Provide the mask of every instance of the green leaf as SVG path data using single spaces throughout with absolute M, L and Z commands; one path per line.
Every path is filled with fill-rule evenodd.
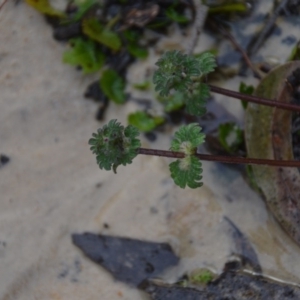
M 167 51 L 163 55 L 156 64 L 158 66 L 158 70 L 156 70 L 153 77 L 153 81 L 156 86 L 155 90 L 159 92 L 160 96 L 167 96 L 172 89 L 176 91 L 185 92 L 190 91 L 191 86 L 196 79 L 211 72 L 215 69 L 216 65 L 215 58 L 213 54 L 209 52 L 202 53 L 202 54 L 196 57 L 191 55 L 186 55 L 178 51 Z
M 200 76 L 200 68 L 198 60 L 192 56 L 185 55 L 179 51 L 168 51 L 163 54 L 156 64 L 158 66 L 158 70 L 156 70 L 153 77 L 153 81 L 156 86 L 155 90 L 159 92 L 160 96 L 167 96 L 170 92 L 171 89 L 182 92 L 186 91 L 193 82 L 191 77 L 196 77 Z
M 96 18 L 91 18 L 83 20 L 82 25 L 83 32 L 92 39 L 110 48 L 115 51 L 119 50 L 121 46 L 121 41 L 118 35 L 98 22 Z
M 210 52 L 204 52 L 197 56 L 196 57 L 197 61 L 198 59 L 200 71 L 201 75 L 205 75 L 209 73 L 213 72 L 217 65 L 216 64 L 215 55 Z
M 143 59 L 147 58 L 148 54 L 148 50 L 146 48 L 142 47 L 137 44 L 133 43 L 129 43 L 127 46 L 127 49 L 129 53 L 133 56 L 137 58 Z
M 251 85 L 247 85 L 243 82 L 241 82 L 239 88 L 239 92 L 247 95 L 252 95 L 254 92 L 255 88 Z M 248 104 L 248 102 L 246 101 L 241 100 L 241 103 L 244 109 L 246 109 Z
M 192 284 L 199 285 L 204 285 L 210 282 L 215 279 L 216 275 L 208 269 L 204 268 L 200 268 L 202 269 L 197 269 L 190 274 L 189 276 L 189 280 Z
M 185 101 L 186 101 L 186 112 L 192 115 L 199 116 L 200 116 L 206 113 L 206 106 L 207 100 L 210 96 L 209 86 L 205 84 L 200 82 L 195 87 L 191 92 L 188 96 L 187 94 Z
M 64 52 L 63 57 L 63 62 L 75 66 L 80 66 L 83 70 L 84 73 L 91 73 L 99 70 L 103 65 L 105 60 L 104 54 L 98 49 L 96 43 L 91 40 L 87 40 L 79 38 L 69 40 L 72 46 L 73 44 L 73 48 Z
M 108 124 L 97 130 L 97 133 L 93 133 L 92 137 L 89 141 L 90 149 L 96 156 L 97 163 L 101 169 L 109 170 L 113 169 L 116 174 L 116 170 L 119 165 L 124 165 L 132 163 L 133 158 L 137 157 L 137 151 L 141 144 L 138 138 L 137 138 L 139 134 L 138 129 L 130 125 L 125 128 L 116 120 L 110 120 Z
M 111 69 L 106 69 L 102 74 L 100 81 L 100 85 L 102 90 L 106 96 L 117 104 L 122 104 L 125 102 L 126 98 L 125 91 L 124 93 L 125 87 L 125 83 L 123 79 L 117 74 L 117 72 Z
M 243 130 L 242 130 L 233 122 L 227 122 L 229 123 L 224 123 L 219 125 L 218 130 L 218 137 L 220 142 L 223 147 L 227 152 L 232 153 L 236 152 L 243 144 L 244 143 L 244 139 Z
M 247 12 L 248 8 L 246 4 L 242 3 L 227 3 L 229 4 L 224 4 L 216 6 L 213 6 L 209 8 L 208 13 L 211 14 L 229 13 L 234 12 L 232 13 L 241 12 Z
M 182 188 L 184 188 L 187 186 L 194 189 L 200 187 L 204 184 L 201 181 L 202 177 L 201 175 L 203 170 L 201 169 L 202 165 L 200 161 L 197 157 L 193 156 L 188 156 L 182 159 L 179 159 L 169 165 L 170 173 L 171 171 L 171 176 L 175 183 L 177 185 Z
M 96 0 L 84 0 L 86 1 L 75 0 L 75 3 L 77 7 L 77 11 L 74 15 L 71 20 L 71 22 L 75 22 L 81 20 L 84 15 L 96 4 L 100 2 Z
M 150 88 L 151 84 L 149 81 L 143 81 L 145 82 L 133 84 L 133 87 L 136 89 L 143 91 L 148 90 Z
M 159 101 L 164 105 L 164 109 L 166 112 L 170 112 L 175 111 L 181 109 L 184 105 L 184 100 L 185 96 L 184 94 L 180 92 L 177 92 L 173 94 L 166 97 L 158 97 L 158 101 Z
M 56 9 L 51 6 L 48 0 L 26 0 L 26 3 L 34 8 L 41 13 L 51 17 L 65 18 L 66 16 L 64 13 Z
M 138 128 L 140 131 L 147 132 L 151 131 L 164 122 L 164 118 L 162 117 L 156 116 L 158 117 L 154 117 L 150 115 L 145 112 L 141 111 L 137 111 L 137 112 L 129 114 L 128 119 L 129 124 L 130 124 Z
M 183 24 L 188 22 L 189 21 L 187 17 L 177 12 L 173 7 L 168 7 L 170 8 L 167 8 L 166 12 L 166 16 L 171 20 L 178 23 L 182 23 Z
M 201 127 L 196 123 L 189 123 L 191 124 L 181 126 L 175 133 L 174 138 L 172 141 L 171 146 L 171 150 L 173 151 L 177 151 L 182 152 L 186 155 L 192 155 L 196 153 L 197 149 L 197 147 L 203 143 L 204 143 L 205 139 L 205 135 L 201 131 Z
M 294 46 L 288 59 L 288 61 L 296 60 L 300 60 L 300 42 L 299 40 L 295 46 Z

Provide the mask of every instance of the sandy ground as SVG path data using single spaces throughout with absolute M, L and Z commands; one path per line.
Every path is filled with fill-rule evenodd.
M 60 62 L 65 46 L 53 40 L 51 30 L 40 15 L 22 3 L 16 6 L 9 1 L 0 13 L 0 153 L 10 156 L 11 161 L 0 169 L 0 299 L 20 299 L 24 300 L 43 299 L 128 299 L 132 300 L 148 299 L 147 295 L 112 280 L 111 276 L 98 266 L 87 260 L 71 242 L 71 234 L 86 231 L 168 242 L 182 259 L 179 266 L 164 274 L 166 279 L 171 281 L 185 272 L 207 265 L 219 271 L 234 249 L 223 219 L 225 215 L 231 218 L 248 237 L 258 251 L 264 270 L 271 275 L 280 275 L 285 279 L 296 281 L 299 276 L 299 249 L 282 231 L 266 210 L 263 201 L 248 186 L 237 171 L 212 163 L 204 163 L 204 187 L 198 190 L 179 190 L 169 178 L 167 159 L 146 157 L 138 157 L 130 167 L 119 167 L 117 175 L 99 170 L 87 143 L 91 133 L 102 125 L 93 118 L 97 105 L 82 98 L 83 91 L 92 80 Z M 110 106 L 106 119 L 116 118 L 125 123 L 127 113 L 135 109 L 133 103 L 124 107 Z M 147 146 L 168 149 L 169 137 L 161 134 L 156 142 Z M 103 223 L 109 224 L 109 229 L 104 228 Z

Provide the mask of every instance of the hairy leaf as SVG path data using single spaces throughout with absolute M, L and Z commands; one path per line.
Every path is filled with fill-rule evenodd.
M 202 169 L 201 167 L 202 165 L 200 161 L 197 157 L 193 156 L 186 156 L 185 158 L 176 160 L 177 161 L 170 163 L 169 167 L 171 174 L 172 179 L 174 180 L 175 184 L 182 188 L 184 188 L 187 186 L 194 189 L 200 187 L 204 184 L 201 182 L 202 176 L 201 177 Z
M 184 94 L 180 92 L 176 92 L 176 93 L 168 95 L 167 97 L 158 97 L 158 101 L 159 101 L 163 104 L 165 112 L 170 112 L 181 109 L 184 105 L 184 100 L 185 96 Z
M 186 91 L 192 83 L 192 77 L 198 77 L 200 74 L 199 66 L 197 61 L 195 57 L 185 55 L 179 51 L 167 51 L 163 55 L 156 64 L 158 66 L 158 70 L 156 70 L 153 77 L 153 81 L 156 86 L 155 90 L 158 91 L 161 96 L 167 96 L 172 88 L 173 89 L 179 91 Z
M 83 32 L 92 39 L 110 48 L 115 51 L 119 50 L 121 46 L 121 41 L 118 35 L 98 22 L 96 18 L 88 18 L 90 19 L 85 19 L 82 24 Z
M 63 57 L 63 62 L 75 66 L 80 66 L 83 70 L 84 73 L 91 73 L 99 70 L 103 66 L 105 59 L 104 54 L 98 49 L 96 43 L 91 40 L 87 40 L 79 38 L 69 40 L 72 46 L 73 44 L 73 48 L 64 52 Z
M 195 58 L 198 60 L 199 64 L 200 71 L 201 75 L 205 75 L 209 73 L 213 72 L 217 65 L 216 64 L 215 56 L 210 52 L 204 52 Z
M 186 112 L 192 115 L 200 116 L 206 113 L 206 106 L 207 100 L 210 96 L 209 88 L 206 84 L 199 82 L 196 86 L 186 98 L 185 100 L 186 102 Z
M 171 150 L 173 151 L 177 151 L 185 153 L 185 155 L 191 155 L 195 153 L 196 153 L 197 147 L 203 143 L 204 143 L 205 137 L 205 133 L 204 135 L 201 131 L 201 127 L 196 123 L 189 123 L 191 124 L 181 126 L 176 132 L 174 136 L 174 138 L 171 143 Z
M 116 174 L 116 170 L 119 165 L 124 165 L 132 163 L 133 158 L 137 157 L 137 150 L 141 145 L 140 141 L 137 138 L 139 134 L 138 129 L 130 125 L 125 128 L 116 120 L 110 120 L 108 124 L 97 130 L 97 133 L 93 133 L 92 137 L 89 141 L 90 148 L 93 153 L 96 154 L 97 163 L 101 169 L 109 170 L 113 169 Z
M 125 83 L 123 79 L 119 76 L 117 72 L 111 69 L 108 69 L 103 72 L 100 80 L 100 84 L 101 88 L 106 96 L 111 100 L 118 104 L 121 104 L 125 102 L 126 98 L 125 92 L 124 91 L 125 87 Z

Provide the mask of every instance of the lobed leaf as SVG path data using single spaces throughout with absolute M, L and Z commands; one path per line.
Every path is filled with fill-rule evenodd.
M 89 141 L 90 149 L 96 156 L 97 163 L 101 169 L 109 170 L 113 169 L 116 174 L 116 170 L 119 165 L 124 165 L 132 163 L 133 158 L 135 158 L 137 154 L 137 150 L 141 145 L 140 141 L 137 138 L 139 134 L 138 129 L 130 125 L 125 128 L 116 120 L 110 120 L 108 124 L 97 130 L 97 133 L 93 133 L 92 137 Z
M 179 159 L 169 165 L 170 173 L 171 171 L 171 176 L 175 183 L 177 185 L 182 188 L 184 188 L 187 186 L 194 189 L 200 187 L 204 184 L 201 181 L 202 177 L 201 175 L 203 170 L 201 169 L 202 165 L 200 161 L 197 157 L 193 156 L 188 156 L 182 159 Z
M 191 92 L 186 98 L 186 112 L 192 115 L 200 116 L 206 113 L 206 106 L 207 100 L 210 96 L 209 86 L 205 84 L 200 82 Z
M 197 147 L 203 143 L 204 143 L 205 138 L 205 134 L 201 133 L 201 127 L 196 123 L 189 123 L 191 124 L 181 126 L 176 133 L 175 132 L 174 138 L 171 143 L 171 148 L 169 148 L 173 151 L 177 151 L 185 153 L 185 155 L 191 155 L 195 153 L 196 153 Z
M 215 56 L 210 52 L 204 52 L 195 58 L 198 60 L 200 69 L 201 75 L 205 75 L 211 72 L 213 72 L 217 65 L 216 64 Z
M 158 66 L 158 70 L 156 70 L 153 77 L 153 81 L 156 86 L 155 90 L 159 92 L 160 96 L 167 96 L 170 92 L 171 88 L 177 91 L 186 91 L 192 83 L 192 77 L 198 77 L 200 74 L 199 69 L 198 62 L 195 57 L 185 55 L 179 51 L 167 51 L 163 55 L 156 64 Z

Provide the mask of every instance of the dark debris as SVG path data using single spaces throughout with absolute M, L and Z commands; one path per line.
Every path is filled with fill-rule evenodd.
M 179 261 L 179 259 L 168 244 L 144 241 L 134 239 L 119 237 L 104 235 L 98 235 L 91 233 L 84 233 L 82 234 L 73 234 L 72 239 L 74 244 L 81 249 L 86 256 L 96 263 L 100 265 L 113 275 L 115 279 L 126 283 L 132 286 L 137 286 L 146 279 L 152 278 L 160 274 L 167 268 L 176 265 Z

